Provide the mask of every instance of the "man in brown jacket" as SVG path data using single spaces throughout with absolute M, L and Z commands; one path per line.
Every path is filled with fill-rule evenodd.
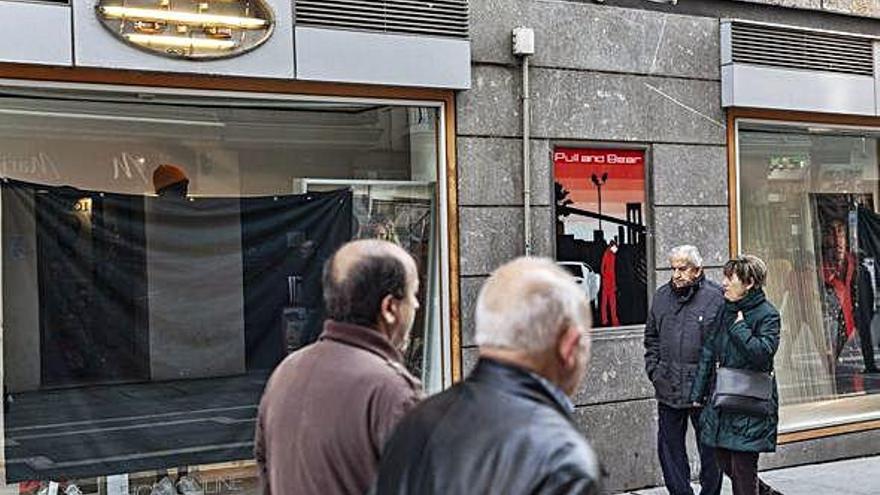
M 317 342 L 290 355 L 275 370 L 267 385 L 260 405 L 256 427 L 255 452 L 264 493 L 277 495 L 342 494 L 364 494 L 373 481 L 382 447 L 399 419 L 421 398 L 421 384 L 403 367 L 401 352 L 406 348 L 417 307 L 418 277 L 414 261 L 402 248 L 386 241 L 362 240 L 343 245 L 326 264 L 323 277 L 324 296 L 328 319 Z

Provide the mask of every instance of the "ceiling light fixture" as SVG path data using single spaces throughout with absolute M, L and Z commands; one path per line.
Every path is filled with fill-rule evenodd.
M 166 22 L 196 26 L 218 26 L 242 29 L 258 29 L 265 28 L 268 24 L 269 20 L 251 17 L 231 16 L 164 10 L 114 6 L 101 6 L 98 11 L 106 18 L 135 21 Z
M 123 36 L 130 42 L 147 47 L 181 48 L 194 49 L 223 50 L 233 50 L 236 46 L 236 42 L 229 40 L 211 39 L 156 35 L 128 33 Z

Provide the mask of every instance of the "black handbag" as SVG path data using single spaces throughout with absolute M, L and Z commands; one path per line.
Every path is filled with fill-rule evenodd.
M 768 372 L 722 367 L 716 369 L 715 390 L 713 400 L 713 406 L 723 411 L 733 412 L 759 416 L 772 414 L 771 400 L 773 381 L 773 372 Z

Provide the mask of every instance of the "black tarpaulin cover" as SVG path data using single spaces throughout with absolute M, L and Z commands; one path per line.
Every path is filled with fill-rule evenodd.
M 14 400 L 5 416 L 5 454 L 7 482 L 35 479 L 59 480 L 250 458 L 254 415 L 267 374 L 287 353 L 315 340 L 320 330 L 322 306 L 320 276 L 324 261 L 351 236 L 352 204 L 350 191 L 252 198 L 170 198 L 115 194 L 10 181 L 2 183 L 4 339 L 4 387 Z

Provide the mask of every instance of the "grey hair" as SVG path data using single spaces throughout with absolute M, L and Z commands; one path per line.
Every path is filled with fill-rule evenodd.
M 565 329 L 574 326 L 584 331 L 589 329 L 591 324 L 589 302 L 584 291 L 577 286 L 573 277 L 546 258 L 521 257 L 497 268 L 483 286 L 477 299 L 475 315 L 476 342 L 479 346 L 501 348 L 529 352 L 542 352 L 552 347 Z
M 669 253 L 669 260 L 680 258 L 686 259 L 690 265 L 699 268 L 703 266 L 703 259 L 697 247 L 690 245 L 680 245 L 671 249 Z

